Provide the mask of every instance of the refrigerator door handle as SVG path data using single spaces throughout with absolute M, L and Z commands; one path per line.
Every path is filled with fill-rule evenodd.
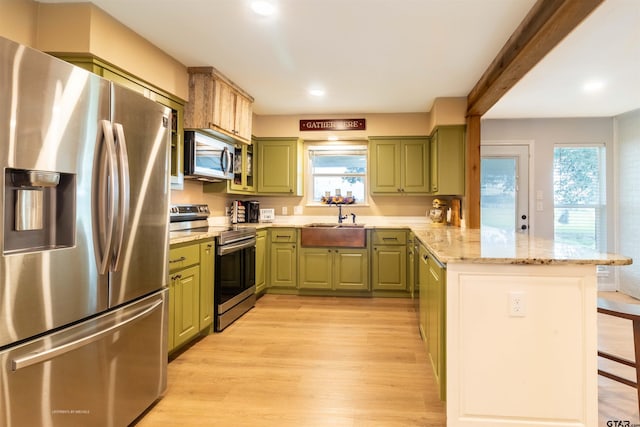
M 117 271 L 120 269 L 122 248 L 125 232 L 125 227 L 128 222 L 130 199 L 130 176 L 129 174 L 127 148 L 123 126 L 119 123 L 114 123 L 115 147 L 117 156 L 118 166 L 119 201 L 118 206 L 119 208 L 116 228 L 117 232 L 116 237 L 116 243 L 113 252 L 115 256 L 112 271 Z
M 97 192 L 97 206 L 92 206 L 95 211 L 94 217 L 97 218 L 99 234 L 96 254 L 99 274 L 103 275 L 107 273 L 109 268 L 113 242 L 113 233 L 115 224 L 116 208 L 117 174 L 116 157 L 112 124 L 107 120 L 101 120 L 102 136 L 103 147 L 101 148 L 106 153 L 106 157 L 101 160 Z
M 13 359 L 10 363 L 12 371 L 16 371 L 50 360 L 97 341 L 120 330 L 128 325 L 149 315 L 160 306 L 164 303 L 161 299 L 154 302 L 131 317 L 107 328 L 57 347 L 52 348 L 41 352 L 37 352 Z

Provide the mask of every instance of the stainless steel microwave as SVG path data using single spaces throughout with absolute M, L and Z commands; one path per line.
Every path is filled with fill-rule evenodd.
M 234 145 L 211 135 L 196 131 L 191 130 L 184 132 L 184 177 L 206 181 L 218 181 L 232 179 L 235 151 Z

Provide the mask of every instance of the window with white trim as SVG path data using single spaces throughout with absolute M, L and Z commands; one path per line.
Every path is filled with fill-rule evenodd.
M 554 145 L 554 237 L 556 241 L 586 246 L 602 252 L 606 252 L 606 205 L 605 182 L 605 149 L 604 144 L 592 145 L 559 145 Z
M 339 196 L 345 198 L 350 197 L 354 199 L 356 203 L 365 203 L 367 191 L 367 145 L 345 145 L 327 144 L 325 145 L 313 145 L 308 147 L 309 158 L 310 194 L 314 195 L 308 201 L 320 203 L 325 196 Z

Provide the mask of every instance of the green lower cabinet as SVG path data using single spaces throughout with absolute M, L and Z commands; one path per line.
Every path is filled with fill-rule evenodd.
M 328 290 L 332 289 L 333 277 L 333 250 L 325 248 L 301 248 L 299 254 L 299 289 L 324 289 Z
M 369 262 L 368 264 L 369 253 L 368 249 L 339 249 L 334 252 L 334 289 L 339 290 L 369 290 Z
M 419 292 L 419 329 L 426 348 L 427 342 L 428 319 L 427 310 L 427 287 L 429 275 L 429 267 L 428 260 L 429 254 L 424 246 L 420 245 L 418 255 L 418 270 Z
M 199 330 L 202 331 L 208 328 L 213 324 L 214 310 L 214 282 L 215 248 L 214 241 L 211 240 L 200 244 L 200 311 Z
M 200 302 L 200 266 L 193 266 L 173 273 L 170 278 L 170 296 L 173 306 L 173 346 L 170 350 L 180 346 L 198 335 L 199 331 L 200 318 L 199 314 Z
M 443 401 L 446 395 L 445 376 L 445 285 L 446 275 L 445 269 L 433 256 L 429 256 L 429 275 L 427 291 L 427 310 L 429 319 L 427 333 L 429 354 L 436 379 L 440 387 L 440 397 Z
M 423 338 L 429 359 L 439 387 L 440 400 L 445 400 L 446 396 L 446 315 L 445 309 L 446 295 L 446 268 L 421 245 L 419 253 L 420 299 L 420 331 Z
M 394 291 L 407 291 L 407 263 L 406 259 L 407 253 L 407 249 L 405 245 L 377 245 L 373 247 L 373 271 L 372 276 L 373 282 L 372 286 L 373 290 Z
M 255 273 L 256 293 L 260 294 L 264 292 L 266 288 L 266 272 L 267 236 L 267 229 L 258 230 L 256 236 L 256 254 Z
M 167 344 L 167 353 L 171 353 L 172 350 L 175 349 L 175 333 L 174 335 L 175 327 L 175 293 L 173 275 L 170 275 L 167 281 L 169 290 L 168 303 L 168 321 Z
M 328 290 L 349 290 L 360 291 L 369 289 L 368 260 L 368 249 L 328 248 L 301 248 L 299 252 L 299 289 Z
M 270 249 L 270 262 L 269 287 L 273 287 L 295 289 L 297 276 L 297 247 L 296 243 L 272 243 Z

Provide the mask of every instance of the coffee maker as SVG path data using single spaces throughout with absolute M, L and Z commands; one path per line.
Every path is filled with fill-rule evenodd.
M 248 223 L 258 223 L 260 218 L 260 202 L 255 200 L 251 201 L 246 201 L 244 202 L 246 209 L 246 219 Z

